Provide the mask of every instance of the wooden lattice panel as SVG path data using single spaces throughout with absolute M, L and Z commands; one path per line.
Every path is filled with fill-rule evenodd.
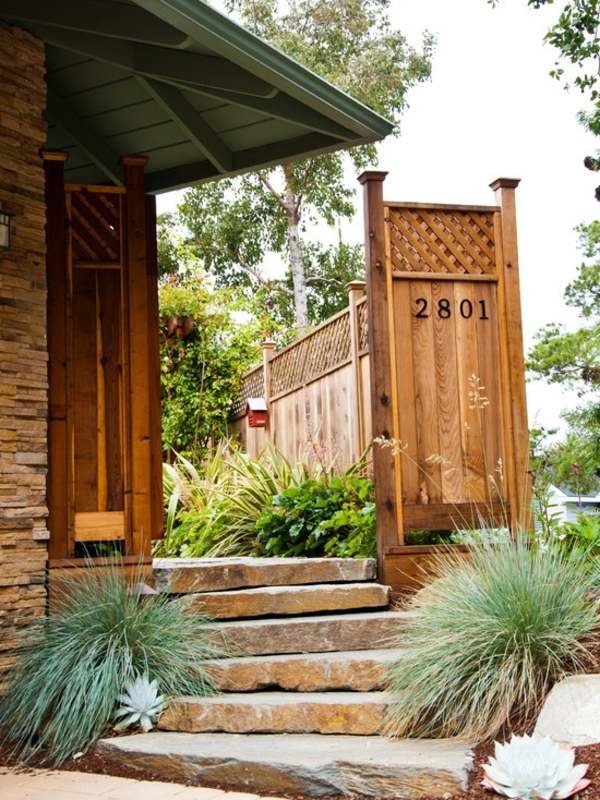
M 275 356 L 271 362 L 271 396 L 275 396 L 308 382 L 349 359 L 351 354 L 350 321 L 349 312 L 345 311 L 297 342 L 291 345 Z
M 443 274 L 495 275 L 496 269 L 493 211 L 430 208 L 416 207 L 390 207 L 386 219 L 388 225 L 390 254 L 394 270 L 404 272 L 427 272 Z
M 116 193 L 102 193 L 83 190 L 71 193 L 70 221 L 74 263 L 105 264 L 119 264 L 121 259 L 120 234 L 120 195 Z
M 358 345 L 359 353 L 368 350 L 368 305 L 365 298 L 365 301 L 361 302 L 357 307 Z
M 264 397 L 264 385 L 263 366 L 260 365 L 242 377 L 242 383 L 240 395 L 232 402 L 231 417 L 239 416 L 245 412 L 247 402 L 249 398 Z

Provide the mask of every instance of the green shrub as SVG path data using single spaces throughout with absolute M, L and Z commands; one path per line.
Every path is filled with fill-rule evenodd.
M 274 496 L 270 507 L 265 508 L 257 523 L 257 551 L 259 555 L 278 556 L 318 556 L 367 557 L 376 555 L 375 522 L 375 508 L 373 496 L 373 485 L 371 481 L 353 474 L 330 477 L 324 475 L 317 479 L 310 479 L 297 486 L 293 486 Z
M 218 557 L 252 555 L 256 545 L 256 524 L 266 506 L 270 506 L 274 496 L 319 474 L 322 467 L 309 467 L 304 464 L 294 466 L 275 448 L 267 448 L 255 459 L 242 452 L 236 444 L 229 440 L 223 440 L 212 454 L 197 467 L 180 455 L 174 464 L 164 466 L 164 481 L 167 516 L 165 536 L 157 545 L 156 554 L 166 556 L 201 557 Z
M 458 560 L 446 553 L 438 563 L 438 578 L 419 591 L 407 604 L 411 613 L 398 634 L 397 646 L 403 648 L 404 656 L 392 665 L 388 679 L 388 690 L 399 694 L 389 716 L 389 731 L 396 736 L 436 737 L 461 736 L 478 741 L 495 735 L 511 723 L 530 721 L 553 683 L 568 673 L 582 671 L 589 657 L 588 642 L 598 627 L 597 609 L 589 594 L 594 582 L 590 559 L 579 550 L 570 553 L 558 546 L 529 546 L 523 538 L 515 542 L 473 548 L 470 560 Z
M 140 598 L 139 591 L 130 589 L 125 578 L 112 568 L 88 573 L 80 580 L 68 579 L 62 586 L 60 608 L 28 630 L 21 644 L 17 664 L 9 676 L 9 691 L 0 705 L 0 742 L 21 760 L 27 761 L 37 755 L 45 763 L 59 765 L 75 754 L 86 750 L 105 732 L 114 715 L 119 694 L 138 675 L 145 674 L 157 681 L 162 694 L 207 694 L 213 689 L 210 676 L 199 666 L 204 659 L 222 654 L 207 630 L 207 619 L 193 612 L 187 613 L 185 601 L 161 595 Z
M 596 514 L 587 515 L 581 512 L 577 518 L 576 522 L 569 522 L 565 523 L 556 531 L 554 535 L 563 540 L 568 548 L 581 548 L 587 551 L 590 555 L 597 556 L 600 554 L 600 515 Z

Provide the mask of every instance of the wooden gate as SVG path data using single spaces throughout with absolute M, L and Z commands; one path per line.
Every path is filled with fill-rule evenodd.
M 151 541 L 162 533 L 160 400 L 154 198 L 143 196 L 143 170 L 146 159 L 132 156 L 123 160 L 125 187 L 64 185 L 63 172 L 64 153 L 47 153 L 46 158 L 47 193 L 49 388 L 50 403 L 48 492 L 51 563 L 98 550 L 98 543 L 112 543 L 111 549 L 133 559 L 150 555 Z
M 371 373 L 371 392 L 379 558 L 384 580 L 393 584 L 403 553 L 404 531 L 415 529 L 442 530 L 455 528 L 528 524 L 528 442 L 514 197 L 517 180 L 501 179 L 492 184 L 499 205 L 487 206 L 434 205 L 383 201 L 383 182 L 386 173 L 368 172 L 360 177 L 365 189 L 365 209 Z

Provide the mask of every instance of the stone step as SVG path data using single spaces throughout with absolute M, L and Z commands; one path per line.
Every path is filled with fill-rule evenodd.
M 370 608 L 385 608 L 389 603 L 391 589 L 379 583 L 356 583 L 324 584 L 263 587 L 229 591 L 195 594 L 190 597 L 191 607 L 196 611 L 207 614 L 214 619 L 227 619 L 259 617 L 263 616 L 308 614 L 318 612 L 355 610 Z
M 165 712 L 160 717 L 158 727 L 164 730 L 193 733 L 221 732 L 232 733 L 304 733 L 374 735 L 383 733 L 386 711 L 394 696 L 384 692 L 317 692 L 301 693 L 279 692 L 257 692 L 253 693 L 236 693 L 205 697 L 178 697 L 170 701 Z
M 96 747 L 103 759 L 115 768 L 123 766 L 138 771 L 141 778 L 150 773 L 164 780 L 182 779 L 192 784 L 270 795 L 300 796 L 318 798 L 331 796 L 372 797 L 384 800 L 418 800 L 422 798 L 455 795 L 466 790 L 469 772 L 473 759 L 469 744 L 456 740 L 388 740 L 380 737 L 322 736 L 317 734 L 291 735 L 251 735 L 170 733 L 161 731 L 102 740 Z
M 372 611 L 367 612 L 258 620 L 226 621 L 210 626 L 220 635 L 232 656 L 327 652 L 380 649 L 391 647 L 391 638 L 398 635 L 401 624 L 408 616 L 408 612 L 392 611 Z
M 213 675 L 220 690 L 226 692 L 249 692 L 275 688 L 299 692 L 317 692 L 331 690 L 342 690 L 363 692 L 382 689 L 388 665 L 402 656 L 402 651 L 393 649 L 349 651 L 343 652 L 252 656 L 211 661 L 205 663 Z
M 159 590 L 175 594 L 221 591 L 246 587 L 368 581 L 376 579 L 376 561 L 371 559 L 305 558 L 203 558 L 181 559 L 169 558 L 153 559 L 154 582 Z

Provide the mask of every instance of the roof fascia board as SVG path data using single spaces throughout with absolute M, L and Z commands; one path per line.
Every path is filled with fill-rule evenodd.
M 187 35 L 165 23 L 154 15 L 135 5 L 121 5 L 117 13 L 107 13 L 106 3 L 101 0 L 77 0 L 73 2 L 50 2 L 46 0 L 0 0 L 0 14 L 4 17 L 21 22 L 55 26 L 68 30 L 89 33 L 171 47 L 181 47 L 188 39 Z
M 211 127 L 204 120 L 199 113 L 188 101 L 177 88 L 167 84 L 143 78 L 137 78 L 141 84 L 167 113 L 184 134 L 189 137 L 200 153 L 210 161 L 219 173 L 229 172 L 233 167 L 233 158 L 232 153 Z
M 52 27 L 35 25 L 31 27 L 46 43 L 152 78 L 164 78 L 188 82 L 193 85 L 238 91 L 268 98 L 277 91 L 269 84 L 228 60 L 218 56 L 211 56 L 180 50 L 117 40 L 93 34 L 79 33 Z
M 131 0 L 137 5 L 152 13 L 197 41 L 201 39 L 206 46 L 223 56 L 234 61 L 288 94 L 305 103 L 360 135 L 375 138 L 382 138 L 392 132 L 394 126 L 387 120 L 280 51 L 265 42 L 207 4 L 196 0 Z

